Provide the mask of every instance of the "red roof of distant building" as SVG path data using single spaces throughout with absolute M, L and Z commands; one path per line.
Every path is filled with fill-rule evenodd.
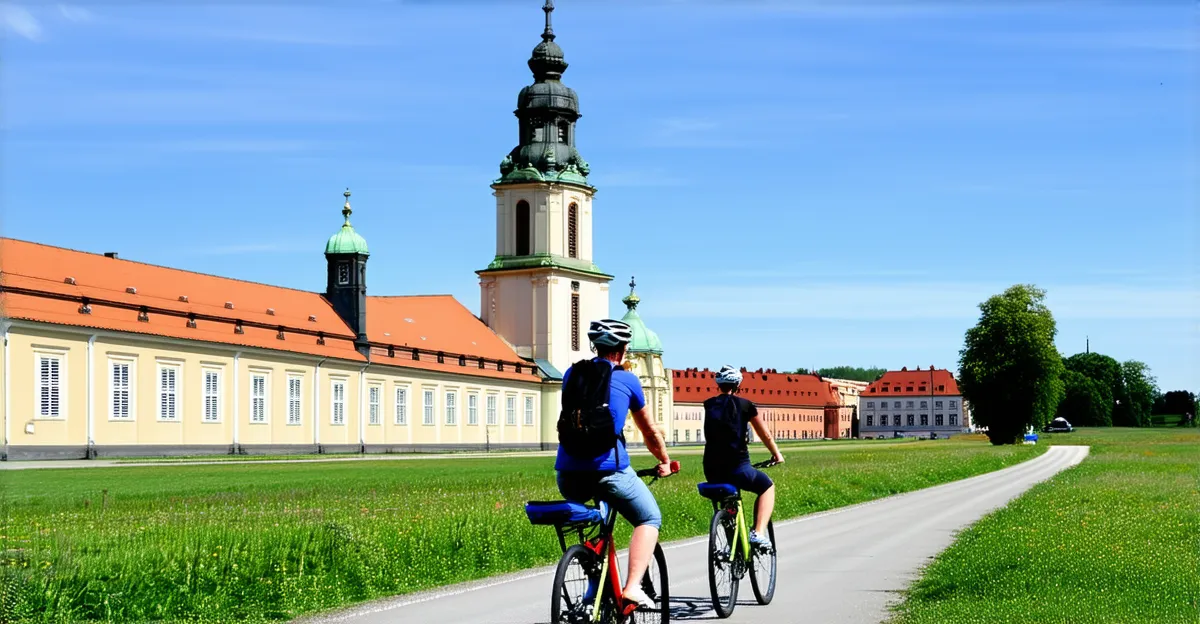
M 0 237 L 0 317 L 267 349 L 364 362 L 366 358 L 353 348 L 354 335 L 321 294 L 174 269 Z M 412 297 L 367 297 L 368 337 L 371 342 L 373 363 L 461 374 L 537 382 L 534 365 L 524 361 L 488 327 L 450 296 L 416 296 Z M 80 313 L 86 300 L 89 313 Z
M 919 368 L 913 370 L 903 369 L 899 371 L 888 371 L 875 381 L 871 383 L 863 393 L 865 395 L 885 395 L 889 396 L 920 395 L 960 395 L 959 389 L 953 375 L 949 370 L 931 368 L 923 370 Z
M 839 404 L 839 396 L 831 383 L 816 375 L 780 373 L 771 369 L 751 371 L 743 370 L 743 381 L 738 394 L 760 405 L 796 407 L 822 407 Z M 715 380 L 716 372 L 693 369 L 672 370 L 673 402 L 678 403 L 699 403 L 719 393 Z

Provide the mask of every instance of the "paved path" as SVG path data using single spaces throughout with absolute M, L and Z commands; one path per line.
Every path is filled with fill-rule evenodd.
M 781 623 L 877 623 L 886 619 L 888 606 L 918 576 L 920 567 L 951 544 L 955 533 L 1039 483 L 1082 461 L 1090 450 L 1085 446 L 1054 446 L 1037 458 L 1002 470 L 930 488 L 778 523 L 775 530 L 781 553 L 778 565 L 777 588 L 773 604 L 764 607 L 756 605 L 746 577 L 737 607 L 729 622 Z M 444 622 L 533 624 L 548 622 L 553 568 L 542 568 L 373 603 L 340 612 L 303 620 L 311 624 L 324 623 Z M 665 544 L 674 613 L 672 621 L 713 620 L 707 586 L 706 537 Z M 549 528 L 545 539 L 554 539 Z

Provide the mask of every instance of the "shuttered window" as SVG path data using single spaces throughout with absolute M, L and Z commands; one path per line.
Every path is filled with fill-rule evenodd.
M 63 416 L 62 407 L 62 389 L 61 385 L 62 373 L 62 357 L 47 355 L 37 355 L 36 399 L 37 407 L 37 416 L 45 418 L 59 418 Z

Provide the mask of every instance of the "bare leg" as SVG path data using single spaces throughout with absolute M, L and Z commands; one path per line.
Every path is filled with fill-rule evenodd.
M 652 525 L 641 525 L 633 529 L 629 550 L 629 567 L 626 585 L 623 591 L 627 591 L 635 587 L 640 587 L 642 578 L 647 569 L 656 544 L 659 530 Z
M 773 485 L 757 497 L 755 505 L 755 524 L 754 531 L 759 535 L 766 536 L 767 525 L 773 512 L 775 497 L 775 486 Z

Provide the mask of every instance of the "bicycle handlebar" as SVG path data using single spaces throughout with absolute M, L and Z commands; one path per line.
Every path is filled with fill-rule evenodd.
M 658 473 L 657 466 L 653 468 L 649 468 L 637 471 L 636 473 L 638 477 L 654 477 L 658 478 Z M 673 474 L 680 472 L 680 465 L 678 461 L 672 461 L 670 464 L 670 473 Z

